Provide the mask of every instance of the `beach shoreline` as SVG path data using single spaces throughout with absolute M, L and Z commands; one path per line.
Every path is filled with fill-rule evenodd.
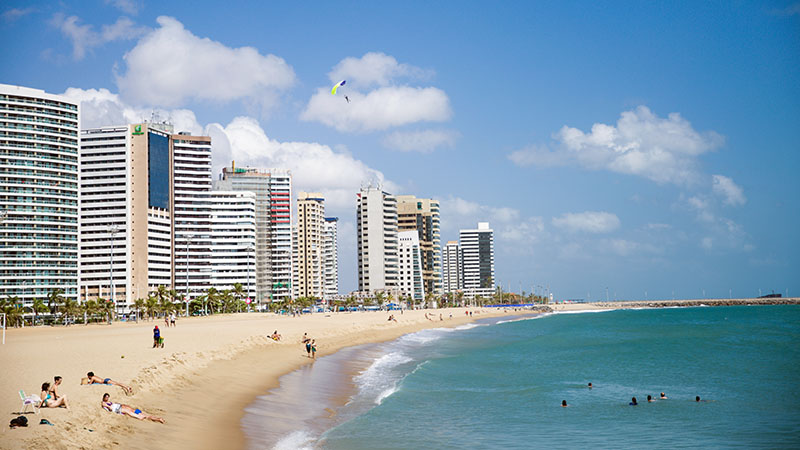
M 56 375 L 65 377 L 60 391 L 70 398 L 72 409 L 44 409 L 39 415 L 27 414 L 31 425 L 26 429 L 9 429 L 4 422 L 0 440 L 0 448 L 110 448 L 121 445 L 127 448 L 245 448 L 247 443 L 241 424 L 247 407 L 258 396 L 279 385 L 280 377 L 312 362 L 305 354 L 300 338 L 305 331 L 319 342 L 318 358 L 351 346 L 389 341 L 427 328 L 454 327 L 482 318 L 525 314 L 513 308 L 469 308 L 476 313 L 471 317 L 464 315 L 465 308 L 393 312 L 399 323 L 387 322 L 388 312 L 322 313 L 295 318 L 265 314 L 236 314 L 178 320 L 178 327 L 161 329 L 166 341 L 166 349 L 152 349 L 152 326 L 163 327 L 163 321 L 63 327 L 39 327 L 7 330 L 6 345 L 0 348 L 0 405 L 8 421 L 21 409 L 17 391 L 22 388 L 29 394 L 38 394 L 38 385 Z M 527 313 L 599 311 L 615 309 L 780 304 L 800 304 L 800 298 L 784 299 L 702 300 L 550 304 Z M 167 425 L 139 421 L 103 411 L 98 403 L 103 392 L 110 392 L 115 401 L 129 404 L 166 419 Z M 79 386 L 79 381 L 90 369 L 102 377 L 109 377 L 133 386 L 135 395 L 126 398 L 121 389 L 108 386 Z M 267 337 L 277 328 L 284 340 L 278 344 Z M 37 425 L 40 418 L 46 418 L 56 426 L 50 427 Z M 424 317 L 431 313 L 438 319 L 432 322 Z

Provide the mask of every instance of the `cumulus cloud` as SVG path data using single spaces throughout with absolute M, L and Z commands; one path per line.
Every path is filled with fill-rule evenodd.
M 734 182 L 731 178 L 721 175 L 713 175 L 712 178 L 713 184 L 712 186 L 713 192 L 723 197 L 723 201 L 725 204 L 734 206 L 743 205 L 746 203 L 746 197 L 744 196 L 743 189 L 734 183 Z
M 388 86 L 375 89 L 365 94 L 354 91 L 347 92 L 351 102 L 347 103 L 339 96 L 332 96 L 327 88 L 318 88 L 299 118 L 306 121 L 316 121 L 344 132 L 370 132 L 424 121 L 441 122 L 451 119 L 452 114 L 449 99 L 443 90 L 433 87 Z
M 202 134 L 203 128 L 198 122 L 193 111 L 185 109 L 175 109 L 171 110 L 161 109 L 138 108 L 130 106 L 120 99 L 118 95 L 113 93 L 106 89 L 89 89 L 69 88 L 62 94 L 72 99 L 79 101 L 81 106 L 80 128 L 92 128 L 106 126 L 115 126 L 141 122 L 151 119 L 154 112 L 161 120 L 166 120 L 173 124 L 176 132 L 181 131 L 186 131 L 196 135 Z
M 405 152 L 410 152 L 414 151 L 424 153 L 428 153 L 433 151 L 438 148 L 447 147 L 453 147 L 458 136 L 457 132 L 449 130 L 422 130 L 418 131 L 396 131 L 384 137 L 383 141 L 383 145 L 388 148 Z
M 673 183 L 679 185 L 693 184 L 698 180 L 697 157 L 721 146 L 725 139 L 714 131 L 697 132 L 689 122 L 677 113 L 671 113 L 665 118 L 658 117 L 645 106 L 641 106 L 631 111 L 623 112 L 615 126 L 596 122 L 588 133 L 573 127 L 564 126 L 553 136 L 556 142 L 555 148 L 551 150 L 545 147 L 536 146 L 517 151 L 509 155 L 509 159 L 521 166 L 532 165 L 550 166 L 555 165 L 575 165 L 593 170 L 606 170 L 643 177 L 659 183 Z
M 404 77 L 422 79 L 432 76 L 432 71 L 425 70 L 411 65 L 398 63 L 394 57 L 380 52 L 369 52 L 360 58 L 348 57 L 340 61 L 328 74 L 330 81 L 334 83 L 345 79 L 350 86 L 360 90 L 374 85 L 385 86 L 389 84 L 395 79 Z
M 541 217 L 531 217 L 526 220 L 508 224 L 502 227 L 498 234 L 503 240 L 510 241 L 516 243 L 531 243 L 536 242 L 545 231 L 544 222 Z
M 122 96 L 131 101 L 164 107 L 180 106 L 192 100 L 222 102 L 244 99 L 255 101 L 260 107 L 268 108 L 274 104 L 280 92 L 290 87 L 295 81 L 294 70 L 281 58 L 271 54 L 263 55 L 253 47 L 232 48 L 211 39 L 198 37 L 185 29 L 182 23 L 171 17 L 161 16 L 156 19 L 160 27 L 143 36 L 134 48 L 124 55 L 126 70 L 117 76 L 117 82 Z
M 270 138 L 254 118 L 246 117 L 237 117 L 226 126 L 219 124 L 210 124 L 205 130 L 212 139 L 214 173 L 216 177 L 222 167 L 236 161 L 237 166 L 248 166 L 262 168 L 284 168 L 292 171 L 294 189 L 323 193 L 326 199 L 326 204 L 336 209 L 351 210 L 355 202 L 355 195 L 363 182 L 375 180 L 392 193 L 398 187 L 390 181 L 386 180 L 382 172 L 371 168 L 348 153 L 341 151 L 335 151 L 326 145 L 310 142 L 281 142 Z
M 71 42 L 73 46 L 73 59 L 82 60 L 90 50 L 106 43 L 119 40 L 131 40 L 143 35 L 149 30 L 145 27 L 137 26 L 133 21 L 126 17 L 121 17 L 113 24 L 102 26 L 100 32 L 95 31 L 93 26 L 89 24 L 82 24 L 77 16 L 68 16 L 58 13 L 53 16 L 50 23 L 61 31 Z
M 552 219 L 552 224 L 557 227 L 562 228 L 574 232 L 603 233 L 607 233 L 616 230 L 620 225 L 620 220 L 615 214 L 607 212 L 601 212 L 588 211 L 580 213 L 567 213 L 561 216 Z
M 321 87 L 314 93 L 300 116 L 301 120 L 318 122 L 343 132 L 368 132 L 421 122 L 441 122 L 449 120 L 452 115 L 449 99 L 445 92 L 435 87 L 418 87 L 396 84 L 399 78 L 425 78 L 429 73 L 413 66 L 398 63 L 393 57 L 380 53 L 368 53 L 360 58 L 348 57 L 339 62 L 328 75 L 331 81 L 336 82 L 346 78 L 347 84 L 340 88 L 336 96 L 331 95 L 329 86 Z M 350 101 L 346 102 L 344 96 L 348 97 Z

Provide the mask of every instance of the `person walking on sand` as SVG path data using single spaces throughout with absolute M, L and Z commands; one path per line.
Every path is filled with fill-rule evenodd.
M 172 327 L 175 327 L 176 325 L 176 315 L 173 311 L 170 316 L 170 323 Z
M 316 356 L 316 347 L 315 340 L 312 340 L 311 343 L 311 355 L 312 359 L 316 359 L 315 354 Z
M 108 411 L 118 414 L 127 415 L 142 420 L 149 420 L 161 423 L 165 423 L 164 419 L 159 417 L 148 414 L 141 410 L 128 405 L 111 402 L 109 393 L 104 393 L 101 403 L 101 406 Z

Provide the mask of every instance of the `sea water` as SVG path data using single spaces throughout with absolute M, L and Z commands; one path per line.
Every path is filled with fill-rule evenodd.
M 613 311 L 575 314 L 555 314 L 517 320 L 493 319 L 455 329 L 424 330 L 389 343 L 350 349 L 352 353 L 334 364 L 350 368 L 349 389 L 346 403 L 330 401 L 336 412 L 325 417 L 319 414 L 273 441 L 251 441 L 253 447 L 350 449 L 487 448 L 800 448 L 800 306 L 746 306 Z M 306 387 L 317 410 L 327 401 Z M 647 403 L 647 394 L 657 398 L 662 391 L 670 398 Z M 634 395 L 640 405 L 628 406 Z M 261 398 L 269 405 L 270 394 Z M 562 399 L 570 406 L 561 408 Z

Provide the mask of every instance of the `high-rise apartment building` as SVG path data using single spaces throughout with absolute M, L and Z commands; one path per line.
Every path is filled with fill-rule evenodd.
M 338 243 L 337 239 L 338 233 L 338 218 L 334 217 L 325 217 L 323 227 L 323 298 L 327 300 L 334 298 L 339 294 L 338 252 Z
M 323 274 L 324 262 L 324 199 L 321 193 L 315 193 L 299 192 L 297 202 L 297 227 L 295 244 L 297 249 L 295 262 L 296 296 L 303 297 L 322 299 L 324 295 L 324 278 Z
M 78 259 L 79 249 L 79 105 L 75 101 L 36 89 L 0 84 L 0 298 L 17 297 L 24 306 L 30 306 L 34 299 L 44 299 L 53 290 L 62 289 L 66 298 L 78 299 L 79 275 Z
M 397 201 L 394 196 L 375 187 L 364 187 L 357 195 L 357 218 L 358 287 L 360 291 L 372 292 L 377 291 L 396 291 L 398 274 Z
M 418 234 L 422 259 L 423 280 L 425 292 L 430 292 L 437 295 L 442 293 L 442 268 L 441 257 L 439 201 L 432 199 L 418 198 L 412 195 L 397 196 L 398 230 L 403 231 L 415 230 Z
M 210 146 L 210 137 L 174 134 L 172 126 L 166 123 L 143 123 L 82 130 L 80 151 L 81 241 L 80 257 L 81 283 L 81 299 L 86 300 L 100 297 L 114 300 L 119 311 L 129 310 L 135 299 L 144 298 L 159 286 L 183 286 L 188 274 L 190 298 L 202 294 L 209 287 L 211 271 Z
M 460 230 L 460 244 L 463 257 L 463 288 L 467 296 L 473 297 L 478 295 L 489 298 L 494 292 L 495 277 L 494 268 L 493 233 L 488 222 L 479 222 L 476 229 Z
M 425 296 L 425 286 L 423 282 L 423 275 L 422 256 L 419 237 L 416 230 L 398 232 L 398 267 L 399 271 L 398 278 L 398 292 L 401 297 L 410 298 L 416 303 L 424 302 Z
M 452 293 L 463 289 L 463 256 L 458 241 L 448 241 L 445 246 L 443 253 L 443 289 L 445 293 Z
M 212 190 L 211 195 L 211 276 L 210 285 L 220 291 L 233 288 L 236 283 L 240 284 L 244 289 L 246 298 L 255 299 L 255 250 L 256 238 L 255 193 L 247 191 L 224 191 Z M 181 286 L 179 279 L 176 285 Z
M 259 303 L 288 300 L 292 294 L 292 245 L 291 212 L 291 174 L 288 170 L 274 169 L 238 168 L 233 165 L 223 169 L 222 180 L 215 182 L 215 187 L 222 190 L 237 191 L 250 191 L 256 193 L 256 298 Z

